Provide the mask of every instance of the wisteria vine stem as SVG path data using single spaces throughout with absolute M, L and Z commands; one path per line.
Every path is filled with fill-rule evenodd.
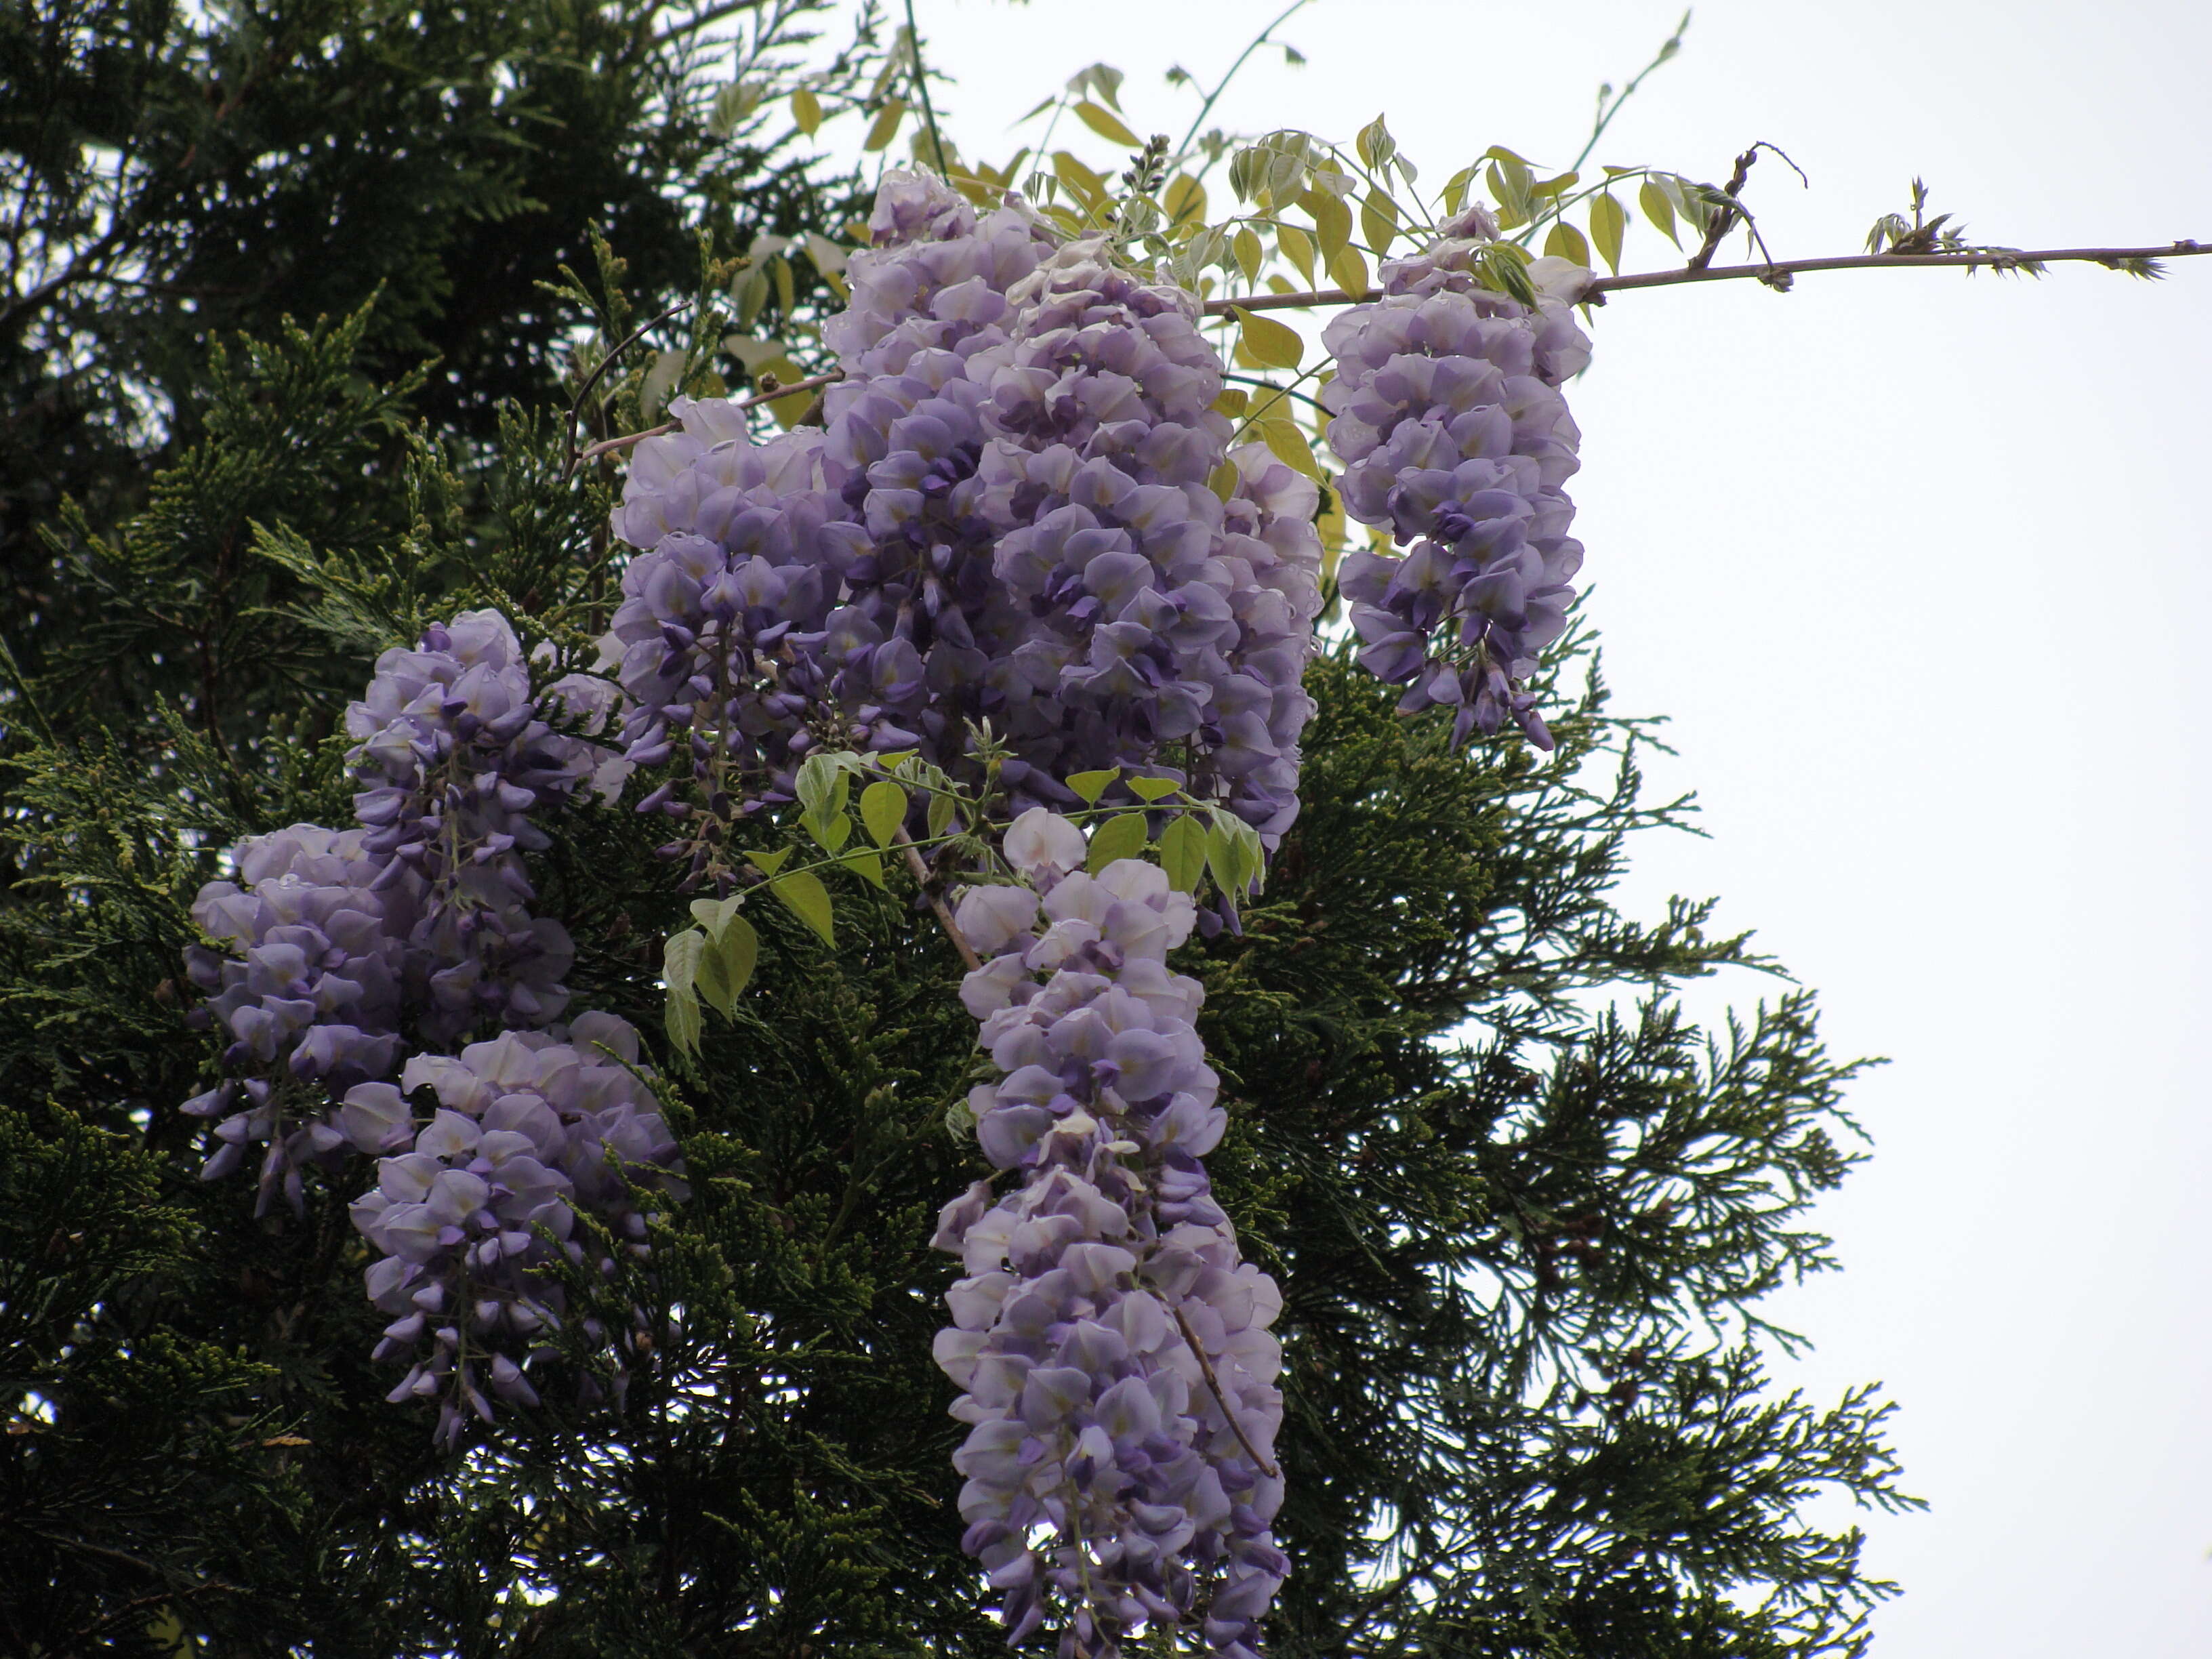
M 1223 1389 L 1209 1358 L 1179 1305 L 1170 1310 L 1182 1335 L 1196 1359 L 1206 1382 L 1241 1447 L 1256 1468 L 1269 1479 L 1280 1479 L 1279 1468 L 1259 1453 L 1242 1425 L 1237 1410 Z
M 1688 267 L 1596 278 L 1583 289 L 1577 301 L 1600 301 L 1612 292 L 1719 280 L 1753 279 L 1775 285 L 1801 273 L 1844 270 L 1922 267 L 2019 271 L 2033 266 L 2066 262 L 2091 263 L 2118 268 L 2126 260 L 2152 260 L 2212 254 L 2212 246 L 2182 238 L 2170 244 L 2143 246 L 1833 256 L 1718 267 Z M 1359 303 L 1378 296 L 1379 289 L 1358 295 L 1336 289 L 1280 294 L 1246 295 L 1206 301 L 1203 307 L 1207 315 L 1227 316 L 1234 308 L 1249 311 L 1304 308 Z

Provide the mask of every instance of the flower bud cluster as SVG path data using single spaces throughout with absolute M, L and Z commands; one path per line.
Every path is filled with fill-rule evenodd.
M 851 261 L 852 302 L 823 331 L 846 374 L 823 394 L 826 428 L 752 446 L 727 404 L 684 404 L 685 433 L 640 445 L 615 526 L 644 555 L 631 564 L 611 648 L 639 708 L 630 758 L 646 765 L 669 758 L 672 732 L 685 728 L 701 768 L 726 750 L 738 765 L 708 781 L 732 808 L 788 792 L 791 758 L 823 739 L 880 751 L 911 749 L 959 775 L 975 726 L 987 720 L 1011 751 L 999 775 L 1016 805 L 1072 803 L 1065 776 L 1114 766 L 1172 778 L 1230 805 L 1273 842 L 1295 816 L 1298 735 L 1311 708 L 1299 684 L 1319 604 L 1314 487 L 1256 445 L 1231 449 L 1219 356 L 1198 331 L 1195 299 L 1118 268 L 1097 240 L 1061 245 L 1018 204 L 981 216 L 939 184 L 895 173 L 878 198 L 874 248 Z
M 594 782 L 609 757 L 595 745 L 552 731 L 532 692 L 528 665 L 507 619 L 488 610 L 462 614 L 427 631 L 416 649 L 384 652 L 363 699 L 347 709 L 347 732 L 358 744 L 347 758 L 356 781 L 356 817 L 367 830 L 363 848 L 388 860 L 383 882 L 419 881 L 420 895 L 407 936 L 410 985 L 424 1041 L 437 1045 L 456 1041 L 488 1018 L 516 1026 L 539 1025 L 559 1016 L 568 998 L 561 979 L 573 959 L 573 945 L 560 922 L 529 914 L 535 896 L 520 854 L 549 843 L 529 814 L 565 802 Z M 588 717 L 606 712 L 592 681 L 574 676 L 548 690 L 549 700 Z
M 387 1075 L 398 1057 L 404 936 L 411 922 L 421 885 L 416 880 L 384 881 L 386 861 L 366 849 L 362 830 L 335 831 L 305 823 L 240 842 L 233 851 L 237 878 L 204 885 L 191 911 L 203 933 L 228 947 L 228 956 L 199 945 L 186 951 L 189 975 L 210 996 L 198 1018 L 219 1024 L 232 1036 L 223 1060 L 236 1076 L 184 1104 L 186 1114 L 216 1119 L 216 1147 L 203 1173 L 217 1179 L 240 1166 L 250 1146 L 268 1143 L 260 1170 L 260 1210 L 266 1211 L 280 1188 L 296 1208 L 301 1200 L 301 1165 L 349 1151 L 346 1136 L 318 1112 L 300 1120 L 287 1113 L 288 1079 L 298 1079 L 325 1100 L 364 1080 Z
M 1496 731 L 1509 715 L 1542 748 L 1552 739 L 1520 682 L 1535 670 L 1539 652 L 1563 632 L 1583 547 L 1567 533 L 1574 509 L 1562 486 L 1577 469 L 1579 434 L 1557 388 L 1589 362 L 1589 343 L 1565 304 L 1547 295 L 1534 309 L 1480 284 L 1473 269 L 1495 225 L 1476 208 L 1421 255 L 1382 267 L 1384 298 L 1344 312 L 1322 331 L 1339 371 L 1323 393 L 1331 447 L 1346 465 L 1342 495 L 1349 517 L 1389 532 L 1404 554 L 1352 553 L 1340 577 L 1365 666 L 1387 682 L 1407 684 L 1402 712 L 1443 705 L 1456 708 L 1454 742 Z
M 492 1396 L 521 1406 L 538 1401 L 526 1367 L 556 1352 L 550 1339 L 568 1315 L 566 1289 L 554 1267 L 556 1253 L 572 1267 L 612 1279 L 619 1250 L 642 1260 L 650 1216 L 636 1202 L 640 1188 L 675 1202 L 687 1195 L 676 1143 L 637 1066 L 638 1035 L 625 1021 L 597 1012 L 579 1016 L 564 1033 L 509 1031 L 450 1056 L 418 1055 L 408 1061 L 398 1085 L 370 1081 L 349 1090 L 335 1122 L 356 1143 L 381 1149 L 375 1187 L 350 1206 L 354 1224 L 380 1255 L 364 1275 L 370 1301 L 393 1318 L 375 1355 L 410 1365 L 390 1400 L 439 1399 L 438 1439 L 457 1444 L 470 1415 L 492 1421 Z M 578 1327 L 611 1373 L 606 1385 L 587 1372 L 580 1389 L 587 1399 L 623 1390 L 632 1334 L 586 1315 Z M 427 1086 L 439 1103 L 430 1122 L 417 1129 L 404 1097 Z
M 934 1243 L 963 1257 L 967 1273 L 947 1294 L 954 1322 L 936 1343 L 938 1361 L 965 1391 L 951 1409 L 972 1428 L 957 1455 L 965 1548 L 987 1567 L 1015 1643 L 1056 1611 L 1067 1659 L 1110 1659 L 1134 1629 L 1200 1619 L 1210 1653 L 1254 1659 L 1261 1618 L 1288 1567 L 1270 1534 L 1283 1489 L 1271 1452 L 1281 1415 L 1279 1344 L 1269 1331 L 1281 1297 L 1267 1275 L 1239 1260 L 1234 1229 L 1212 1196 L 1201 1158 L 1219 1141 L 1226 1121 L 1194 1023 L 1203 989 L 1164 961 L 1191 931 L 1195 907 L 1153 865 L 1130 859 L 1085 875 L 1084 836 L 1066 820 L 1032 808 L 1006 831 L 1004 853 L 1027 884 L 971 888 L 958 902 L 955 923 L 984 961 L 962 988 L 1000 1079 L 970 1094 L 979 1143 L 991 1164 L 1019 1181 L 1002 1199 L 983 1181 L 945 1208 Z

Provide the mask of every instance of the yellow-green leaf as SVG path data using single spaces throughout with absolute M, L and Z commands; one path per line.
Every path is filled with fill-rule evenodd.
M 1371 171 L 1382 168 L 1395 155 L 1397 147 L 1395 140 L 1388 131 L 1384 117 L 1380 114 L 1358 133 L 1355 147 L 1364 165 Z
M 687 987 L 680 991 L 672 988 L 667 994 L 663 1021 L 672 1042 L 679 1052 L 695 1055 L 698 1053 L 702 1021 L 700 1005 L 696 992 Z
M 1676 231 L 1674 210 L 1668 193 L 1654 179 L 1647 178 L 1639 190 L 1638 199 L 1646 218 L 1678 248 L 1681 245 Z
M 1320 472 L 1309 441 L 1296 425 L 1288 420 L 1271 419 L 1253 422 L 1249 429 L 1264 441 L 1271 452 L 1295 470 L 1318 481 Z
M 1313 285 L 1315 272 L 1315 244 L 1312 237 L 1300 228 L 1285 222 L 1278 225 L 1276 233 L 1279 249 L 1299 271 L 1310 288 Z
M 1302 360 L 1304 343 L 1297 331 L 1273 319 L 1254 313 L 1239 307 L 1232 307 L 1240 328 L 1240 341 L 1255 362 L 1264 367 L 1288 370 L 1297 370 Z
M 880 890 L 885 887 L 881 854 L 872 848 L 856 848 L 842 854 L 840 866 Z
M 1206 860 L 1218 889 L 1233 905 L 1243 899 L 1249 878 L 1243 868 L 1242 848 L 1237 841 L 1217 822 L 1206 831 Z
M 1360 216 L 1363 234 L 1370 251 L 1379 258 L 1387 252 L 1398 232 L 1399 218 L 1396 205 L 1389 196 L 1378 190 L 1370 191 L 1362 203 Z
M 1188 173 L 1178 173 L 1166 184 L 1163 197 L 1163 204 L 1172 225 L 1202 224 L 1206 217 L 1207 198 L 1204 185 Z
M 1232 240 L 1232 252 L 1249 283 L 1256 281 L 1264 257 L 1264 249 L 1257 234 L 1248 226 L 1238 228 Z
M 1463 167 L 1447 181 L 1443 191 L 1443 204 L 1448 213 L 1456 215 L 1464 208 L 1470 187 L 1479 171 L 1478 163 Z
M 1333 269 L 1337 256 L 1349 246 L 1352 232 L 1352 213 L 1345 203 L 1329 191 L 1319 189 L 1308 192 L 1304 203 L 1316 224 L 1316 234 L 1325 268 Z
M 1225 502 L 1233 495 L 1241 481 L 1241 472 L 1232 462 L 1224 461 L 1214 469 L 1208 480 L 1209 487 L 1218 498 Z
M 886 100 L 873 121 L 864 141 L 864 150 L 878 153 L 887 148 L 896 135 L 908 107 L 903 99 L 894 97 Z
M 700 992 L 726 1018 L 733 1017 L 737 1001 L 752 976 L 757 961 L 759 945 L 757 931 L 742 915 L 733 915 L 718 939 L 712 941 L 701 963 Z
M 1561 220 L 1554 225 L 1547 238 L 1544 248 L 1545 254 L 1565 258 L 1576 264 L 1587 267 L 1591 264 L 1590 250 L 1587 240 L 1578 228 Z
M 664 947 L 664 981 L 666 988 L 665 1024 L 671 1037 L 679 1049 L 690 1053 L 697 1052 L 701 1012 L 696 987 L 708 941 L 705 933 L 692 928 L 670 936 Z
M 1141 142 L 1115 115 L 1099 105 L 1086 100 L 1076 103 L 1073 112 L 1095 132 L 1114 143 L 1133 148 L 1140 147 Z
M 850 837 L 851 821 L 841 813 L 835 815 L 808 813 L 801 816 L 801 823 L 816 842 L 826 851 L 833 854 L 840 850 Z
M 1592 200 L 1589 214 L 1591 239 L 1613 273 L 1619 273 L 1627 216 L 1618 200 L 1608 192 L 1602 192 Z
M 1088 805 L 1095 805 L 1103 793 L 1120 775 L 1120 769 L 1115 768 L 1086 771 L 1072 775 L 1066 780 L 1067 786 Z
M 1181 787 L 1171 779 L 1152 777 L 1135 777 L 1128 780 L 1128 787 L 1139 799 L 1147 803 L 1155 802 L 1173 793 Z
M 811 137 L 817 132 L 823 118 L 821 106 L 816 94 L 809 88 L 800 88 L 792 95 L 791 105 L 794 120 L 803 132 Z
M 1344 291 L 1356 298 L 1365 296 L 1370 291 L 1366 261 L 1358 249 L 1346 246 L 1328 260 L 1328 273 Z
M 956 817 L 957 804 L 951 794 L 942 793 L 932 793 L 927 812 L 927 824 L 929 836 L 933 839 L 946 835 Z
M 1187 893 L 1194 891 L 1204 872 L 1206 859 L 1206 830 L 1195 815 L 1185 814 L 1176 817 L 1164 830 L 1160 842 L 1162 865 L 1173 888 Z
M 663 975 L 665 983 L 671 991 L 690 989 L 695 982 L 699 965 L 708 943 L 705 932 L 694 928 L 672 934 L 665 942 Z
M 1093 203 L 1102 200 L 1104 193 L 1104 181 L 1101 175 L 1091 170 L 1069 151 L 1063 150 L 1054 153 L 1052 160 L 1054 175 L 1080 199 L 1087 203 Z
M 1149 837 L 1146 817 L 1141 812 L 1127 812 L 1103 820 L 1092 832 L 1088 860 L 1088 870 L 1095 876 L 1115 860 L 1140 856 Z
M 880 847 L 890 847 L 908 810 L 908 795 L 902 786 L 886 780 L 870 784 L 862 793 L 859 807 L 863 823 L 872 839 Z
M 737 915 L 741 902 L 738 895 L 721 899 L 694 899 L 688 907 L 695 921 L 711 940 L 718 940 L 732 918 Z
M 786 848 L 772 853 L 745 852 L 744 855 L 763 876 L 774 878 L 791 855 L 791 848 Z
M 773 891 L 792 913 L 814 930 L 827 943 L 834 944 L 831 904 L 828 892 L 817 877 L 810 872 L 801 871 L 775 878 L 770 884 Z

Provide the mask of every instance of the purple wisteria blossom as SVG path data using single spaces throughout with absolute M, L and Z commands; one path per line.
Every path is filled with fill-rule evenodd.
M 573 945 L 560 921 L 529 914 L 535 895 L 520 854 L 549 844 L 530 814 L 559 806 L 601 779 L 610 757 L 595 744 L 552 731 L 532 696 L 528 665 L 507 619 L 490 610 L 464 613 L 427 631 L 416 649 L 384 652 L 363 699 L 348 708 L 347 731 L 358 743 L 347 762 L 361 787 L 354 800 L 367 851 L 389 860 L 380 881 L 419 883 L 420 892 L 407 938 L 408 988 L 426 1043 L 450 1043 L 488 1020 L 518 1026 L 540 1025 L 559 1016 L 568 998 L 561 979 L 573 958 Z M 550 688 L 549 701 L 568 705 L 581 717 L 605 714 L 603 701 L 580 678 Z
M 1442 704 L 1457 709 L 1453 741 L 1497 730 L 1509 714 L 1540 747 L 1553 742 L 1521 681 L 1535 670 L 1540 651 L 1562 634 L 1583 550 L 1567 532 L 1574 510 L 1562 487 L 1577 467 L 1578 432 L 1557 388 L 1589 362 L 1589 343 L 1564 302 L 1546 294 L 1533 310 L 1480 284 L 1474 260 L 1496 230 L 1486 212 L 1473 209 L 1420 255 L 1382 266 L 1383 299 L 1348 309 L 1323 329 L 1322 341 L 1338 360 L 1337 375 L 1323 391 L 1331 447 L 1346 465 L 1341 495 L 1349 517 L 1389 532 L 1403 554 L 1351 553 L 1340 574 L 1364 665 L 1383 680 L 1407 686 L 1400 708 L 1408 713 Z
M 1000 1078 L 970 1094 L 979 1141 L 990 1162 L 1018 1182 L 997 1200 L 984 1180 L 945 1208 L 934 1243 L 962 1256 L 968 1273 L 947 1294 L 954 1323 L 937 1339 L 938 1361 L 964 1390 L 952 1413 L 972 1427 L 957 1455 L 965 1547 L 988 1568 L 1014 1643 L 1054 1615 L 1066 1659 L 1113 1659 L 1134 1629 L 1200 1620 L 1210 1654 L 1255 1659 L 1261 1619 L 1288 1567 L 1269 1530 L 1283 1492 L 1272 1449 L 1281 1416 L 1277 1287 L 1239 1252 L 1200 1160 L 1220 1139 L 1226 1121 L 1193 1022 L 1203 994 L 1196 981 L 1169 972 L 1164 958 L 1192 929 L 1195 907 L 1152 864 L 1126 859 L 1088 876 L 1084 836 L 1066 820 L 1032 808 L 1006 831 L 1004 853 L 1025 884 L 971 888 L 958 902 L 956 922 L 985 963 L 964 980 L 962 994 Z
M 398 1086 L 374 1081 L 351 1089 L 337 1118 L 361 1139 L 384 1142 L 374 1188 L 350 1206 L 354 1224 L 380 1255 L 364 1275 L 370 1301 L 393 1318 L 375 1354 L 410 1366 L 390 1400 L 438 1399 L 437 1438 L 456 1445 L 471 1415 L 491 1422 L 493 1396 L 517 1405 L 538 1403 L 528 1367 L 556 1354 L 551 1339 L 569 1314 L 566 1288 L 551 1266 L 557 1252 L 573 1265 L 611 1279 L 618 1250 L 643 1260 L 650 1214 L 639 1207 L 634 1188 L 673 1203 L 686 1196 L 677 1144 L 639 1072 L 637 1033 L 622 1019 L 596 1012 L 579 1016 L 564 1032 L 513 1031 L 463 1048 L 458 1057 L 419 1055 L 408 1061 Z M 578 1328 L 609 1374 L 605 1384 L 587 1370 L 578 1385 L 586 1401 L 623 1392 L 637 1332 L 586 1315 Z M 438 1103 L 429 1123 L 416 1129 L 404 1097 L 427 1087 Z
M 398 1060 L 404 945 L 420 896 L 420 882 L 408 876 L 386 881 L 387 862 L 365 848 L 365 832 L 300 824 L 240 843 L 233 854 L 237 878 L 204 885 L 191 910 L 196 924 L 229 953 L 195 945 L 185 952 L 190 976 L 210 997 L 195 1018 L 217 1024 L 232 1037 L 223 1060 L 236 1076 L 183 1104 L 186 1114 L 216 1119 L 216 1146 L 203 1173 L 218 1179 L 240 1166 L 251 1146 L 267 1143 L 259 1169 L 259 1212 L 266 1212 L 280 1190 L 296 1209 L 301 1201 L 301 1166 L 377 1147 L 356 1146 L 320 1109 L 325 1103 L 358 1083 L 388 1075 Z
M 490 611 L 465 613 L 428 632 L 416 650 L 385 653 L 363 701 L 349 709 L 361 826 L 339 831 L 303 823 L 234 848 L 235 879 L 208 883 L 192 908 L 195 922 L 225 951 L 195 945 L 186 952 L 189 975 L 210 997 L 194 1020 L 220 1025 L 232 1036 L 223 1062 L 236 1075 L 184 1104 L 186 1113 L 218 1120 L 205 1178 L 225 1176 L 261 1144 L 259 1210 L 266 1212 L 278 1191 L 298 1210 L 302 1166 L 386 1149 L 349 1128 L 331 1103 L 360 1083 L 390 1077 L 414 1039 L 442 1046 L 489 1020 L 539 1024 L 560 1013 L 568 995 L 557 981 L 572 952 L 559 923 L 530 917 L 520 850 L 546 844 L 528 814 L 619 792 L 629 764 L 611 749 L 551 729 L 545 714 L 586 735 L 607 726 L 621 693 L 610 683 L 571 674 L 532 699 L 528 666 L 506 621 Z
M 684 737 L 716 817 L 788 797 L 793 759 L 817 746 L 908 750 L 963 776 L 973 727 L 988 721 L 1011 751 L 1000 774 L 1016 806 L 1073 804 L 1066 776 L 1112 766 L 1170 778 L 1239 812 L 1273 844 L 1295 816 L 1298 737 L 1310 708 L 1299 683 L 1319 603 L 1314 488 L 1256 445 L 1231 450 L 1219 356 L 1199 332 L 1195 298 L 1121 269 L 1098 241 L 1062 244 L 1017 203 L 981 216 L 941 184 L 895 173 L 878 196 L 872 248 L 850 262 L 851 304 L 823 330 L 845 373 L 824 395 L 825 428 L 753 445 L 726 403 L 682 403 L 684 433 L 640 445 L 615 526 L 635 547 L 610 649 L 635 702 L 630 758 L 654 765 Z M 672 788 L 646 803 L 678 817 L 689 810 Z

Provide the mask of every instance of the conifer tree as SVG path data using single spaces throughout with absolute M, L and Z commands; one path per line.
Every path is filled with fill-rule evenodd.
M 429 15 L 335 0 L 199 12 L 99 1 L 16 8 L 2 25 L 15 277 L 6 323 L 9 611 L 0 654 L 0 1634 L 25 1654 L 987 1655 L 1006 1641 L 963 1534 L 951 1389 L 931 1353 L 953 1269 L 931 1244 L 945 1201 L 987 1171 L 969 1095 L 986 1075 L 942 866 L 846 850 L 845 799 L 775 796 L 747 834 L 843 858 L 830 927 L 804 895 L 674 862 L 646 782 L 689 788 L 691 761 L 633 710 L 629 794 L 594 802 L 580 771 L 529 840 L 485 847 L 573 943 L 560 994 L 600 1024 L 602 1081 L 678 1149 L 611 1158 L 598 1207 L 575 1199 L 571 1254 L 526 1225 L 499 1236 L 564 1310 L 558 1328 L 478 1412 L 409 1395 L 422 1320 L 376 1307 L 374 1137 L 468 1079 L 346 1094 L 362 1156 L 313 1140 L 265 1182 L 225 1176 L 215 1096 L 240 1081 L 202 1005 L 216 951 L 203 885 L 245 878 L 240 849 L 294 824 L 406 828 L 363 767 L 362 688 L 499 612 L 542 720 L 478 794 L 617 738 L 544 683 L 596 671 L 646 548 L 611 535 L 635 434 L 775 414 L 799 447 L 861 401 L 788 383 L 830 377 L 860 180 L 811 161 L 793 135 L 856 111 L 879 152 L 907 121 L 919 155 L 988 202 L 1012 183 L 943 143 L 911 35 L 807 6 L 490 5 Z M 1284 1583 L 1265 1629 L 1275 1655 L 1777 1656 L 1861 1652 L 1882 1584 L 1804 1506 L 1820 1490 L 1905 1506 L 1874 1389 L 1820 1403 L 1769 1386 L 1765 1293 L 1832 1263 L 1807 1212 L 1862 1156 L 1809 994 L 1785 986 L 1712 1030 L 1685 1015 L 1678 988 L 1721 970 L 1779 971 L 1690 899 L 1639 918 L 1613 896 L 1635 835 L 1684 823 L 1690 805 L 1645 798 L 1650 723 L 1615 714 L 1589 632 L 1574 628 L 1489 710 L 1378 684 L 1340 628 L 1308 665 L 1298 811 L 1270 823 L 1267 878 L 1173 958 L 1204 990 L 1196 1030 L 1231 1112 L 1210 1175 L 1243 1253 L 1281 1288 Z M 1286 134 L 1210 145 L 1270 228 L 1206 226 L 1197 160 L 1142 143 L 1121 181 L 1064 167 L 1044 212 L 1103 216 L 1198 283 L 1270 259 L 1368 292 L 1340 203 L 1279 228 L 1328 157 Z M 1507 151 L 1469 274 L 1513 317 L 1540 314 L 1529 264 L 1499 234 L 1553 222 L 1556 260 L 1591 248 Z M 1729 187 L 1653 185 L 1705 237 L 1693 272 L 1744 218 L 1742 166 Z M 1307 417 L 1263 391 L 1235 412 L 1287 465 L 1317 469 Z M 953 728 L 939 779 L 1004 777 L 1003 736 Z M 734 897 L 766 890 L 720 984 L 673 940 L 723 952 Z M 1320 528 L 1358 559 L 1358 486 L 1330 477 Z M 1251 369 L 1297 368 L 1252 306 L 1230 325 Z M 1116 83 L 1090 70 L 1064 100 L 1113 139 Z M 1347 561 L 1343 597 L 1383 617 L 1398 589 Z M 1899 257 L 2008 257 L 1951 243 L 1899 222 Z M 707 48 L 734 15 L 744 69 L 718 85 Z M 1540 707 L 1546 749 L 1481 731 Z M 1620 224 L 1586 197 L 1584 222 L 1617 270 Z M 1359 164 L 1387 179 L 1395 151 L 1378 122 Z M 694 631 L 654 620 L 652 652 L 691 650 Z

